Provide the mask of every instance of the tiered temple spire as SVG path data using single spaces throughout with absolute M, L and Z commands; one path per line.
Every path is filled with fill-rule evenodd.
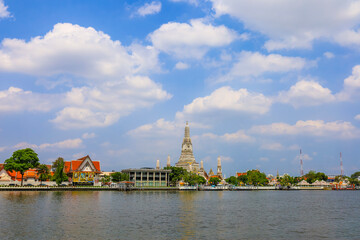
M 186 122 L 184 138 L 183 138 L 181 155 L 178 162 L 174 165 L 177 167 L 181 167 L 189 171 L 198 173 L 199 169 L 199 165 L 195 160 L 195 158 L 193 154 L 193 148 L 190 136 L 190 129 L 188 123 L 189 122 Z

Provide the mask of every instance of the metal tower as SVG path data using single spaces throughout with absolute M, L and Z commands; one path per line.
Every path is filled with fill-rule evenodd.
M 344 176 L 343 162 L 342 159 L 342 154 L 340 151 L 340 162 L 341 172 L 341 176 Z
M 300 168 L 301 166 L 300 171 L 300 176 L 302 177 L 304 175 L 303 170 L 303 164 L 302 155 L 302 151 L 300 148 Z

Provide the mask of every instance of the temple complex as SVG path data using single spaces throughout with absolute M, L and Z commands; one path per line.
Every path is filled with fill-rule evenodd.
M 69 182 L 72 182 L 73 185 L 95 185 L 93 186 L 99 185 L 99 176 L 101 172 L 100 166 L 100 162 L 98 161 L 92 161 L 88 154 L 87 156 L 83 157 L 79 159 L 70 161 L 66 161 L 64 162 L 65 166 L 64 171 L 67 175 L 69 178 Z
M 200 169 L 199 168 L 199 163 L 196 162 L 193 153 L 193 149 L 191 140 L 190 135 L 190 131 L 189 127 L 188 122 L 186 122 L 185 131 L 185 133 L 182 144 L 182 148 L 181 155 L 178 162 L 174 165 L 177 167 L 180 167 L 185 169 L 190 172 L 198 173 Z

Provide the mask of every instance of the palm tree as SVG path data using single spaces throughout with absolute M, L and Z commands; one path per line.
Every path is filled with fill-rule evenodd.
M 38 175 L 39 173 L 40 184 L 42 184 L 42 181 L 46 181 L 48 179 L 49 175 L 50 172 L 48 166 L 44 164 L 40 164 L 37 169 Z

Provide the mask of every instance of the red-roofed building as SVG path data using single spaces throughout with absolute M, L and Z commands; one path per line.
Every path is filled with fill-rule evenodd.
M 239 177 L 245 175 L 247 175 L 247 172 L 241 173 L 236 172 L 236 176 Z
M 66 161 L 64 162 L 65 166 L 64 171 L 67 175 L 73 184 L 74 185 L 95 185 L 99 184 L 99 176 L 101 172 L 100 166 L 100 162 L 98 161 L 92 161 L 90 157 L 87 154 L 87 156 L 77 159 L 78 160 Z
M 4 168 L 4 164 L 0 164 L 0 177 L 1 175 L 0 180 L 1 182 L 1 179 L 7 179 L 7 175 L 8 176 L 10 177 L 12 181 L 19 181 L 20 183 L 22 176 L 20 172 L 12 171 L 6 171 Z M 24 182 L 35 182 L 39 181 L 39 174 L 37 169 L 36 168 L 32 168 L 24 172 Z M 50 175 L 53 175 L 53 173 L 51 170 L 51 165 L 46 165 L 48 168 L 50 172 Z

